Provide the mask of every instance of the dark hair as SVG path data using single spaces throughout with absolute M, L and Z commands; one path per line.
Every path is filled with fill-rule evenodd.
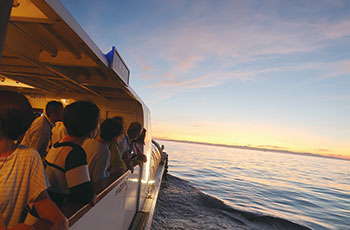
M 123 117 L 120 116 L 116 116 L 112 118 L 112 119 L 121 124 L 124 125 L 124 121 Z
M 100 137 L 104 140 L 108 142 L 112 140 L 112 139 L 121 135 L 123 130 L 123 126 L 115 120 L 113 119 L 105 119 L 100 125 Z
M 63 104 L 61 102 L 57 101 L 51 101 L 47 103 L 45 110 L 45 112 L 48 117 L 50 117 L 51 114 L 60 112 L 63 108 Z
M 135 141 L 137 143 L 141 143 L 139 144 L 145 145 L 145 140 L 146 130 L 144 127 L 141 134 Z
M 5 90 L 0 90 L 0 134 L 12 140 L 17 140 L 29 127 L 34 118 L 33 110 L 27 98 L 21 94 L 13 91 Z
M 129 127 L 127 131 L 128 136 L 130 139 L 131 140 L 137 138 L 142 128 L 142 126 L 139 122 L 135 121 L 136 122 L 132 122 Z
M 98 123 L 100 110 L 93 102 L 87 101 L 77 101 L 65 107 L 63 114 L 63 121 L 69 135 L 77 137 L 88 137 L 91 132 L 96 129 Z

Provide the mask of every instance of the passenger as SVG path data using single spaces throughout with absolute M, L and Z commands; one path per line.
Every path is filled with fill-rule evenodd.
M 146 155 L 143 154 L 144 150 L 145 140 L 146 133 L 146 129 L 144 127 L 141 134 L 134 142 L 133 140 L 133 146 L 135 153 L 136 151 L 137 156 L 137 160 L 144 163 L 147 162 L 147 159 Z
M 132 173 L 134 170 L 134 166 L 138 164 L 138 165 L 142 164 L 136 158 L 136 154 L 134 149 L 133 146 L 133 141 L 137 139 L 140 136 L 143 129 L 141 124 L 139 122 L 135 121 L 130 124 L 128 129 L 127 131 L 127 135 L 125 135 L 124 141 L 126 141 L 128 145 L 128 150 L 122 155 L 124 160 L 125 161 L 128 168 Z
M 52 140 L 52 144 L 54 144 L 58 142 L 64 138 L 67 134 L 67 129 L 65 127 L 63 122 L 62 121 L 58 121 L 54 127 L 53 127 L 52 131 L 52 135 L 51 140 Z
M 127 134 L 125 127 L 125 123 L 124 125 L 124 136 L 121 141 L 118 142 L 119 149 L 122 157 L 123 156 L 127 153 L 130 147 L 129 146 L 130 142 L 128 137 Z
M 0 224 L 6 229 L 32 229 L 29 225 L 24 224 L 21 219 L 21 215 L 27 206 L 33 211 L 37 213 L 37 216 L 53 224 L 52 229 L 68 229 L 68 221 L 53 202 L 50 199 L 46 190 L 47 186 L 45 178 L 44 168 L 40 156 L 36 150 L 22 145 L 19 145 L 15 143 L 21 135 L 23 135 L 30 125 L 33 117 L 33 111 L 31 106 L 27 99 L 22 95 L 18 93 L 6 90 L 0 90 Z
M 111 118 L 113 119 L 122 126 L 122 131 L 115 141 L 113 141 L 110 147 L 110 170 L 111 174 L 114 173 L 120 175 L 122 175 L 127 169 L 127 167 L 122 157 L 118 143 L 122 142 L 125 136 L 125 126 L 123 118 L 119 116 L 115 116 L 117 117 Z
M 55 122 L 62 120 L 63 106 L 61 102 L 55 101 L 51 101 L 47 103 L 45 110 L 45 114 L 35 119 L 28 130 L 26 132 L 21 144 L 28 146 L 37 150 L 43 159 L 46 156 L 47 152 L 52 145 L 51 138 L 52 133 L 51 132 L 52 128 L 55 126 Z
M 123 131 L 123 126 L 119 123 L 113 119 L 107 119 L 100 124 L 100 135 L 93 139 L 91 138 L 86 140 L 82 146 L 86 152 L 87 156 L 88 166 L 91 180 L 95 183 L 100 180 L 109 176 L 110 160 L 110 152 L 109 148 L 111 144 L 116 142 L 117 137 L 121 135 Z
M 63 120 L 65 126 L 67 130 L 68 135 L 64 137 L 61 141 L 55 144 L 48 153 L 45 159 L 47 165 L 46 170 L 49 182 L 50 182 L 49 192 L 52 199 L 60 206 L 66 201 L 83 204 L 91 202 L 94 197 L 94 190 L 90 179 L 87 162 L 87 157 L 85 151 L 81 146 L 87 137 L 96 130 L 99 118 L 99 109 L 94 103 L 87 101 L 78 101 L 69 105 L 64 109 Z
M 127 131 L 128 136 L 129 140 L 129 141 L 133 141 L 135 140 L 142 134 L 143 130 L 142 126 L 139 122 L 135 121 L 136 122 L 132 122 L 129 127 Z

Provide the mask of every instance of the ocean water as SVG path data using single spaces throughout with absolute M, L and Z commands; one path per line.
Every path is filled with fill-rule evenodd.
M 284 229 L 337 229 L 342 230 L 350 229 L 350 161 L 336 159 L 272 152 L 243 149 L 166 141 L 160 140 L 169 156 L 169 173 L 168 180 L 163 182 L 156 208 L 152 229 Z

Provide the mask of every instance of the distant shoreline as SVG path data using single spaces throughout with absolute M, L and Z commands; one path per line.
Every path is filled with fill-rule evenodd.
M 267 151 L 283 153 L 298 155 L 303 155 L 317 157 L 328 158 L 342 160 L 350 161 L 350 158 L 346 157 L 340 157 L 329 155 L 324 155 L 313 153 L 301 152 L 297 152 L 285 150 L 270 149 L 266 148 L 262 148 L 246 146 L 233 145 L 219 144 L 200 142 L 181 140 L 175 140 L 163 138 L 159 138 L 155 137 L 154 139 L 167 141 L 184 143 L 193 144 L 198 144 L 212 146 L 224 147 L 240 149 L 245 149 L 261 151 Z

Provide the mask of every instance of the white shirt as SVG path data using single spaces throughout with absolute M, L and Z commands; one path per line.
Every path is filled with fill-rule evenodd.
M 26 205 L 31 205 L 43 191 L 47 189 L 47 182 L 45 177 L 43 164 L 40 156 L 36 150 L 20 145 L 12 154 L 7 157 L 0 157 L 0 212 L 5 220 L 5 224 L 9 228 L 13 227 L 19 223 L 21 215 Z
M 108 146 L 104 143 L 98 141 L 94 139 L 87 139 L 82 146 L 85 151 L 87 155 L 87 159 L 90 176 L 91 180 L 94 182 L 96 182 L 104 178 L 109 176 L 108 168 L 110 167 L 110 151 Z
M 127 136 L 124 136 L 124 137 L 118 144 L 120 151 L 120 155 L 121 153 L 122 158 L 124 158 L 126 153 L 127 153 L 130 148 L 130 142 Z
M 26 132 L 21 144 L 35 149 L 38 151 L 42 158 L 46 157 L 47 149 L 48 149 L 51 138 L 52 133 L 51 132 L 52 127 L 53 129 L 54 124 L 48 119 L 46 115 L 42 115 L 34 120 L 31 125 L 29 129 Z
M 67 130 L 64 125 L 62 121 L 59 121 L 55 123 L 55 125 L 52 129 L 52 135 L 51 139 L 52 141 L 52 145 L 58 142 L 64 138 L 67 134 Z

